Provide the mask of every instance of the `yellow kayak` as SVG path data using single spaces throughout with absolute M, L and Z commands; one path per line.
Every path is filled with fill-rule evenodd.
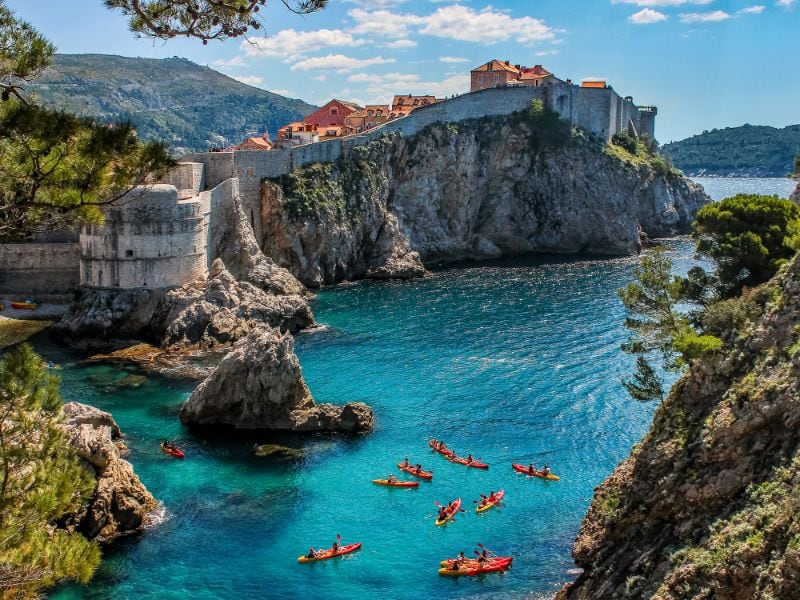
M 494 500 L 486 503 L 482 505 L 479 504 L 476 510 L 477 513 L 481 513 L 488 510 L 493 507 L 497 505 L 503 499 L 504 495 L 504 490 L 501 489 L 494 494 Z
M 360 543 L 342 546 L 335 552 L 331 549 L 318 552 L 315 557 L 301 556 L 297 559 L 299 563 L 308 563 L 327 560 L 333 558 L 345 555 L 360 549 L 363 544 Z

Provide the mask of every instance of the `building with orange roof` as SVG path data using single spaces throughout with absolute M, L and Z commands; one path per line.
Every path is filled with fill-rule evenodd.
M 357 133 L 368 130 L 388 122 L 390 118 L 391 111 L 389 105 L 368 105 L 363 108 L 350 114 L 345 120 L 345 125 L 350 128 L 353 132 Z
M 283 149 L 313 143 L 320 141 L 320 135 L 317 126 L 301 122 L 293 122 L 283 127 L 278 130 L 278 139 L 274 146 Z
M 409 94 L 407 95 L 398 95 L 394 96 L 391 107 L 391 111 L 394 113 L 402 113 L 407 114 L 418 108 L 436 103 L 437 100 L 435 96 L 430 95 L 420 96 L 413 96 Z
M 363 108 L 354 103 L 333 99 L 317 110 L 303 118 L 303 123 L 317 126 L 318 128 L 322 128 L 334 126 L 345 126 L 345 119 L 354 112 Z
M 271 150 L 273 147 L 273 143 L 269 138 L 268 133 L 265 132 L 262 136 L 249 138 L 240 144 L 232 148 L 235 150 Z
M 502 61 L 494 59 L 476 68 L 471 71 L 471 92 L 479 91 L 485 89 L 515 85 L 522 85 L 536 87 L 562 82 L 540 64 L 533 67 L 527 67 L 517 64 L 512 65 L 509 61 Z

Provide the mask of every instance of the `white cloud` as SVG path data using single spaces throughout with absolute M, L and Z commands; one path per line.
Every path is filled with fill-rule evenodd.
M 278 94 L 285 97 L 294 97 L 294 95 L 289 90 L 285 89 L 274 89 L 276 90 L 271 90 L 273 93 Z
M 381 44 L 382 47 L 393 49 L 401 49 L 415 47 L 417 46 L 417 42 L 407 39 L 401 39 Z
M 777 0 L 776 5 L 780 7 L 784 8 L 788 10 L 789 9 L 794 5 L 795 1 L 796 0 Z
M 322 57 L 314 57 L 301 60 L 291 66 L 291 70 L 300 70 L 305 71 L 318 69 L 325 70 L 334 70 L 338 72 L 346 72 L 364 68 L 373 65 L 391 63 L 396 61 L 390 58 L 376 57 L 364 59 L 359 59 L 339 54 L 330 54 Z
M 257 87 L 261 87 L 263 85 L 264 81 L 263 77 L 257 76 L 231 76 L 236 80 L 251 86 Z
M 645 8 L 629 16 L 628 21 L 637 25 L 651 24 L 666 21 L 668 17 L 663 13 L 649 8 Z
M 682 23 L 696 23 L 719 22 L 732 18 L 730 14 L 721 10 L 716 10 L 711 12 L 701 13 L 680 13 L 680 19 Z
M 465 58 L 458 57 L 444 56 L 439 57 L 439 61 L 445 63 L 465 63 L 470 61 Z
M 529 44 L 555 39 L 555 31 L 540 20 L 529 16 L 514 18 L 504 12 L 497 11 L 489 7 L 478 12 L 470 8 L 458 5 L 442 7 L 426 18 L 426 23 L 419 32 L 437 37 L 486 44 L 491 44 L 512 39 L 523 44 Z
M 369 8 L 387 8 L 397 6 L 406 2 L 408 0 L 346 0 L 346 2 Z
M 387 10 L 374 10 L 354 9 L 348 13 L 355 23 L 352 33 L 391 38 L 406 38 L 414 31 L 423 34 L 441 38 L 480 43 L 485 45 L 512 40 L 522 44 L 531 44 L 555 39 L 556 31 L 539 19 L 527 16 L 516 18 L 503 11 L 488 7 L 479 11 L 458 4 L 439 8 L 428 16 L 394 13 Z
M 761 14 L 765 9 L 765 5 L 755 5 L 739 10 L 736 14 Z
M 553 49 L 551 50 L 547 50 L 539 51 L 535 53 L 535 56 L 539 57 L 552 56 L 558 54 L 558 50 Z
M 222 59 L 218 59 L 212 62 L 213 65 L 221 67 L 229 67 L 244 66 L 245 64 L 244 58 L 240 56 L 236 56 L 228 60 Z
M 612 4 L 631 4 L 642 7 L 671 7 L 687 5 L 709 5 L 714 0 L 612 0 Z
M 276 36 L 256 40 L 242 41 L 240 46 L 247 56 L 256 57 L 260 56 L 277 57 L 284 57 L 297 56 L 312 51 L 327 47 L 353 47 L 362 45 L 363 41 L 355 39 L 351 34 L 338 29 L 323 29 L 312 31 L 297 31 L 293 29 L 281 30 Z

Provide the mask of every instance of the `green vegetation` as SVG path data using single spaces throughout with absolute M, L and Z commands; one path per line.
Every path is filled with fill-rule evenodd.
M 638 152 L 638 144 L 637 139 L 626 132 L 617 132 L 612 137 L 611 143 L 624 149 L 635 156 Z
M 81 465 L 64 432 L 58 377 L 49 372 L 42 359 L 26 344 L 9 351 L 0 361 L 0 509 L 0 594 L 4 598 L 35 597 L 41 588 L 68 579 L 86 583 L 90 579 L 100 560 L 100 548 L 80 535 L 59 528 L 58 523 L 65 514 L 75 511 L 94 490 L 93 478 Z
M 717 353 L 728 342 L 744 331 L 771 299 L 769 288 L 753 289 L 769 280 L 786 261 L 794 255 L 800 229 L 800 208 L 792 202 L 772 196 L 740 195 L 702 207 L 692 228 L 698 255 L 714 264 L 714 271 L 708 274 L 702 267 L 693 267 L 684 278 L 672 275 L 672 264 L 664 251 L 659 249 L 642 257 L 640 265 L 634 269 L 635 281 L 618 292 L 628 314 L 625 325 L 632 333 L 621 349 L 637 357 L 635 375 L 622 383 L 633 398 L 640 401 L 662 399 L 662 380 L 649 362 L 648 357 L 658 356 L 664 369 L 680 371 L 689 363 Z
M 313 112 L 317 108 L 300 100 L 289 99 L 242 83 L 211 69 L 181 58 L 153 59 L 98 55 L 55 55 L 51 68 L 44 71 L 38 81 L 28 87 L 41 102 L 80 115 L 94 118 L 103 123 L 129 120 L 142 140 L 162 140 L 176 155 L 239 143 L 249 136 L 260 135 L 266 131 L 275 133 L 278 128 Z
M 527 110 L 516 112 L 511 115 L 512 123 L 521 123 L 527 125 L 530 130 L 529 143 L 532 150 L 537 151 L 547 148 L 557 148 L 566 146 L 571 143 L 573 134 L 571 125 L 556 112 L 546 107 L 542 101 L 537 99 L 533 101 Z
M 663 150 L 681 170 L 690 175 L 706 174 L 711 175 L 765 176 L 782 177 L 791 172 L 795 166 L 794 157 L 800 154 L 800 124 L 778 129 L 772 127 L 744 125 L 740 127 L 711 130 L 684 140 L 664 145 Z

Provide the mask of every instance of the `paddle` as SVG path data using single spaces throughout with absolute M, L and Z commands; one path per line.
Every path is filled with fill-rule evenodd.
M 477 546 L 484 550 L 486 550 L 486 552 L 494 557 L 497 557 L 497 554 L 487 548 L 480 543 L 477 543 Z

